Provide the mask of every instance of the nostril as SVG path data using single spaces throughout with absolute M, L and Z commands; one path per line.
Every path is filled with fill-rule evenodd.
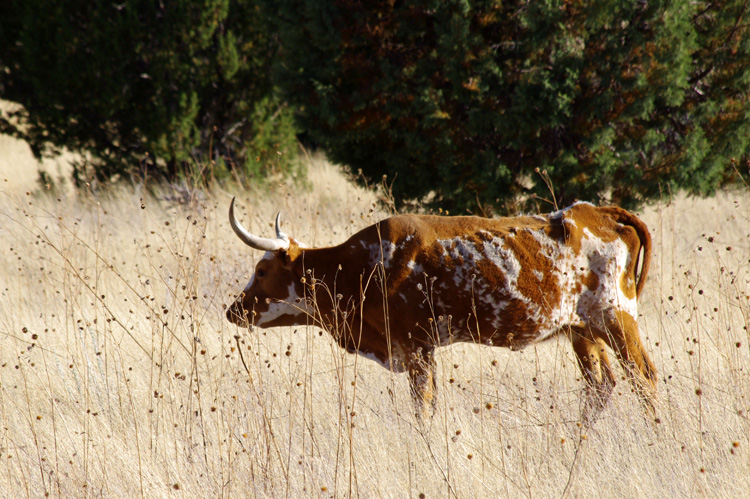
M 239 305 L 235 303 L 228 308 L 226 312 L 227 317 L 231 320 L 238 319 L 246 314 L 243 308 Z

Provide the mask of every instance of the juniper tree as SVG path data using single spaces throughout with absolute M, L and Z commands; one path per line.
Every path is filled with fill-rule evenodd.
M 281 103 L 274 91 L 268 67 L 276 47 L 254 0 L 221 0 L 153 2 L 134 0 L 118 2 L 92 2 L 81 0 L 11 0 L 0 5 L 0 96 L 23 106 L 0 117 L 0 131 L 26 139 L 37 156 L 52 154 L 61 147 L 82 153 L 94 164 L 96 177 L 106 179 L 144 167 L 172 179 L 186 168 L 208 165 L 209 158 L 229 161 L 259 173 L 270 164 L 278 165 L 279 151 L 291 156 L 296 150 L 290 110 Z
M 330 158 L 362 172 L 363 181 L 372 182 L 387 174 L 397 201 L 430 200 L 434 206 L 469 211 L 493 211 L 514 203 L 527 204 L 538 196 L 549 198 L 548 185 L 535 170 L 546 171 L 560 202 L 582 199 L 633 206 L 669 191 L 685 190 L 706 195 L 734 176 L 734 163 L 748 159 L 750 120 L 750 39 L 745 1 L 696 2 L 678 1 L 625 2 L 606 0 L 531 2 L 524 1 L 432 0 L 390 2 L 342 0 L 322 2 L 291 0 L 279 4 L 266 1 L 266 8 L 273 11 L 283 49 L 277 73 L 289 99 L 297 105 L 300 126 L 327 151 Z

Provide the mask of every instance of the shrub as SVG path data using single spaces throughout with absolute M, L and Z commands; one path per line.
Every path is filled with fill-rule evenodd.
M 734 176 L 733 160 L 747 159 L 749 147 L 750 34 L 742 1 L 684 2 L 555 1 L 551 2 L 445 1 L 440 0 L 392 2 L 340 0 L 333 2 L 286 1 L 278 5 L 266 0 L 266 7 L 280 10 L 275 18 L 283 48 L 278 71 L 287 97 L 298 106 L 300 126 L 326 150 L 331 159 L 362 171 L 365 182 L 376 182 L 387 174 L 398 202 L 430 200 L 433 206 L 455 210 L 494 211 L 513 203 L 527 204 L 549 194 L 545 179 L 534 170 L 546 171 L 561 203 L 577 199 L 611 201 L 630 207 L 678 189 L 706 195 Z
M 284 147 L 283 161 L 293 162 L 295 150 L 287 145 L 294 140 L 294 130 L 286 125 L 289 112 L 276 94 L 270 76 L 270 63 L 276 48 L 256 3 L 251 0 L 223 0 L 152 2 L 129 0 L 114 3 L 78 1 L 33 0 L 26 2 L 4 2 L 0 8 L 0 44 L 5 48 L 0 55 L 0 93 L 4 98 L 22 104 L 22 108 L 0 117 L 0 131 L 28 140 L 35 155 L 53 154 L 63 147 L 83 154 L 87 161 L 75 171 L 78 182 L 92 174 L 102 181 L 139 171 L 171 179 L 211 160 L 241 169 L 252 162 L 247 158 L 265 157 L 274 143 Z

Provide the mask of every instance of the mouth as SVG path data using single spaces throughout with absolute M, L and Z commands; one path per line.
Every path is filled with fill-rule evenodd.
M 240 306 L 238 307 L 233 305 L 227 310 L 226 315 L 228 321 L 240 327 L 246 328 L 252 331 L 254 328 L 253 324 L 247 319 L 250 313 Z

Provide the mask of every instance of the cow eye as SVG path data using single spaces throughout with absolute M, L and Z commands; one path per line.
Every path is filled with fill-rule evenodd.
M 261 278 L 265 276 L 265 271 L 261 269 L 258 269 L 256 273 L 257 277 Z

